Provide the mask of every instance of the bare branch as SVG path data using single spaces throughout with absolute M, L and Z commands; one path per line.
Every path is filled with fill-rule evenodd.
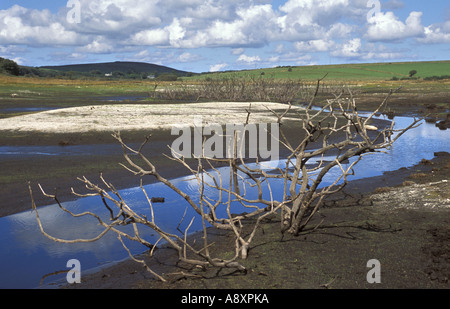
M 285 165 L 269 170 L 264 168 L 258 160 L 247 160 L 241 155 L 245 150 L 243 142 L 238 145 L 237 131 L 234 135 L 231 158 L 222 159 L 205 157 L 204 147 L 195 167 L 183 157 L 167 157 L 180 166 L 184 166 L 196 183 L 198 193 L 184 192 L 172 181 L 162 176 L 151 159 L 143 154 L 143 148 L 152 140 L 149 134 L 137 150 L 126 144 L 118 131 L 112 135 L 121 146 L 126 164 L 120 164 L 127 170 L 137 176 L 152 176 L 188 203 L 176 229 L 180 232 L 175 235 L 164 230 L 156 222 L 154 206 L 141 181 L 140 186 L 149 206 L 150 218 L 135 211 L 122 197 L 119 191 L 100 174 L 100 185 L 95 184 L 85 177 L 79 178 L 88 192 L 82 194 L 71 191 L 77 197 L 98 197 L 110 218 L 107 223 L 98 215 L 88 211 L 78 214 L 69 211 L 58 199 L 56 194 L 48 194 L 38 185 L 43 195 L 53 199 L 61 209 L 74 217 L 91 216 L 97 219 L 103 230 L 91 239 L 64 240 L 50 235 L 45 232 L 34 201 L 30 183 L 29 189 L 32 200 L 32 207 L 41 231 L 45 236 L 55 241 L 65 243 L 81 243 L 97 241 L 109 232 L 115 233 L 132 259 L 141 264 L 152 274 L 161 281 L 167 280 L 149 268 L 144 260 L 134 257 L 124 242 L 124 238 L 143 244 L 149 248 L 151 258 L 157 244 L 163 240 L 177 252 L 179 262 L 205 267 L 209 266 L 235 269 L 246 273 L 245 267 L 237 260 L 248 258 L 252 242 L 265 219 L 271 216 L 280 216 L 280 232 L 298 235 L 308 225 L 319 210 L 325 198 L 340 191 L 347 185 L 349 176 L 354 175 L 354 167 L 365 157 L 373 153 L 388 150 L 405 132 L 420 125 L 421 119 L 416 119 L 404 129 L 394 129 L 395 120 L 386 128 L 373 130 L 370 125 L 376 114 L 387 105 L 388 98 L 399 89 L 391 90 L 376 109 L 364 119 L 358 109 L 351 88 L 335 88 L 334 99 L 328 99 L 322 108 L 312 109 L 326 75 L 318 80 L 311 98 L 304 112 L 293 111 L 291 101 L 297 94 L 301 85 L 297 82 L 269 82 L 254 78 L 249 80 L 229 79 L 200 84 L 195 89 L 182 84 L 179 89 L 165 90 L 164 95 L 177 98 L 183 93 L 193 97 L 229 96 L 232 100 L 256 98 L 266 101 L 278 96 L 287 104 L 284 112 L 275 111 L 268 106 L 265 107 L 275 118 L 279 126 L 280 136 L 270 136 L 286 147 L 289 153 L 282 160 Z M 214 245 L 208 237 L 210 227 L 230 231 L 234 242 L 234 256 L 227 260 L 210 256 Z M 297 133 L 295 143 L 289 140 L 281 125 L 287 119 L 296 119 Z M 198 219 L 202 221 L 201 241 L 192 241 L 189 237 L 193 224 Z M 156 244 L 152 244 L 139 233 L 140 226 L 155 231 L 159 237 Z M 196 212 L 185 229 L 180 230 L 187 214 L 188 206 Z M 325 185 L 323 180 L 332 171 L 337 171 L 337 175 Z M 245 123 L 249 123 L 253 112 L 251 102 L 247 111 Z M 118 229 L 119 224 L 132 227 L 132 232 L 126 233 Z M 234 205 L 240 205 L 246 212 L 237 213 Z M 277 187 L 282 189 L 282 197 L 278 195 Z M 248 96 L 248 91 L 255 92 Z

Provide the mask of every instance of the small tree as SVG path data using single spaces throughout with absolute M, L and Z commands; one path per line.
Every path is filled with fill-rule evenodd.
M 20 68 L 18 64 L 14 61 L 9 59 L 1 58 L 0 56 L 0 74 L 1 72 L 5 72 L 5 73 L 17 76 L 20 74 Z
M 394 130 L 394 121 L 387 128 L 378 129 L 368 124 L 377 112 L 387 104 L 391 91 L 377 109 L 365 119 L 359 114 L 351 91 L 338 93 L 319 110 L 312 109 L 320 84 L 319 80 L 313 96 L 305 110 L 301 113 L 288 102 L 285 112 L 275 111 L 267 107 L 279 125 L 279 142 L 289 150 L 289 155 L 283 159 L 286 166 L 269 171 L 262 169 L 257 159 L 254 165 L 238 156 L 237 134 L 233 140 L 233 155 L 225 160 L 204 156 L 196 157 L 197 167 L 187 164 L 184 157 L 169 157 L 176 163 L 187 168 L 193 176 L 198 186 L 199 196 L 195 198 L 182 191 L 172 182 L 159 173 L 155 164 L 141 152 L 143 148 L 150 139 L 150 135 L 138 149 L 134 149 L 124 143 L 119 132 L 113 135 L 121 146 L 127 165 L 122 165 L 137 177 L 151 176 L 183 198 L 196 213 L 181 237 L 167 232 L 155 220 L 152 202 L 141 183 L 141 188 L 147 198 L 151 216 L 138 214 L 130 204 L 125 201 L 118 190 L 101 176 L 101 184 L 96 184 L 84 177 L 79 179 L 91 193 L 85 194 L 73 193 L 79 196 L 98 196 L 110 215 L 107 221 L 94 213 L 87 211 L 81 214 L 75 214 L 66 209 L 55 195 L 48 194 L 39 186 L 44 195 L 54 199 L 61 209 L 76 217 L 93 216 L 104 229 L 98 236 L 90 239 L 66 240 L 54 237 L 46 233 L 38 214 L 31 187 L 29 186 L 32 203 L 41 232 L 50 239 L 63 243 L 94 242 L 109 232 L 115 233 L 133 260 L 143 264 L 154 275 L 162 281 L 167 280 L 149 268 L 145 262 L 132 256 L 124 242 L 124 238 L 136 241 L 150 248 L 150 256 L 159 241 L 151 243 L 140 235 L 138 227 L 145 227 L 151 229 L 176 250 L 180 262 L 203 267 L 208 266 L 223 268 L 232 268 L 243 272 L 247 270 L 238 260 L 247 258 L 252 241 L 263 220 L 269 216 L 279 216 L 281 233 L 289 233 L 295 236 L 303 231 L 322 204 L 324 198 L 339 191 L 347 184 L 348 176 L 354 174 L 353 168 L 364 156 L 387 149 L 408 130 L 415 127 L 421 119 L 415 119 L 408 127 L 401 130 Z M 208 225 L 218 229 L 230 230 L 235 241 L 234 256 L 225 258 L 213 257 L 210 252 L 211 244 L 208 239 Z M 196 247 L 187 240 L 188 231 L 194 219 L 201 220 L 203 228 L 202 244 Z M 282 125 L 286 118 L 294 116 L 298 117 L 296 121 L 298 134 L 294 140 L 287 138 Z M 324 184 L 324 177 L 333 169 L 340 172 L 328 184 Z M 133 233 L 126 233 L 117 228 L 123 225 L 133 225 Z M 237 204 L 246 208 L 246 212 L 235 213 L 233 206 Z M 247 111 L 246 124 L 251 118 L 251 103 Z M 218 170 L 217 164 L 229 166 L 226 171 Z M 350 158 L 354 162 L 344 165 Z M 274 187 L 279 189 L 275 195 Z M 255 194 L 248 194 L 252 189 Z
M 412 70 L 410 71 L 409 72 L 409 76 L 410 78 L 414 76 L 416 73 L 417 75 L 417 71 L 416 70 Z

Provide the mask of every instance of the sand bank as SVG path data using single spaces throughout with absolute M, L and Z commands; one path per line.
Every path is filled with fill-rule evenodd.
M 176 125 L 193 124 L 195 116 L 201 116 L 204 122 L 221 124 L 230 123 L 245 123 L 247 118 L 247 111 L 251 103 L 252 114 L 249 120 L 250 123 L 267 123 L 276 122 L 276 117 L 268 108 L 281 113 L 287 109 L 287 104 L 260 102 L 211 102 L 209 103 L 169 104 L 153 104 L 145 105 L 141 104 L 103 105 L 75 107 L 47 111 L 4 119 L 0 119 L 0 126 L 1 130 L 25 132 L 64 133 L 103 132 L 158 129 L 169 129 Z M 292 110 L 300 110 L 300 107 L 292 107 Z

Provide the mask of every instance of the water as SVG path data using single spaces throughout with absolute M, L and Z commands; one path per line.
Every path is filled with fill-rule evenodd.
M 142 96 L 106 96 L 104 97 L 97 97 L 96 99 L 103 101 L 112 102 L 116 102 L 133 101 L 138 101 L 146 98 L 148 97 Z
M 41 112 L 59 109 L 60 108 L 65 108 L 63 107 L 12 107 L 0 108 L 0 113 L 4 113 L 6 114 L 13 113 L 30 113 Z M 145 96 L 102 96 L 100 97 L 96 97 L 88 98 L 95 104 L 96 101 L 105 102 L 119 103 L 129 101 L 133 101 L 131 102 L 142 100 L 146 98 Z
M 16 158 L 19 157 L 46 156 L 66 156 L 89 155 L 100 155 L 107 154 L 116 153 L 120 154 L 122 150 L 118 145 L 112 144 L 96 145 L 80 145 L 58 146 L 0 146 L 0 159 L 6 159 L 12 156 Z
M 128 254 L 112 232 L 96 243 L 74 244 L 70 245 L 53 242 L 42 235 L 37 225 L 35 214 L 28 211 L 0 219 L 0 288 L 37 288 L 44 277 L 43 284 L 66 278 L 64 274 L 45 276 L 58 271 L 67 270 L 66 264 L 69 259 L 77 259 L 81 262 L 82 274 L 86 271 L 109 263 L 127 258 Z M 415 165 L 422 159 L 432 159 L 436 151 L 450 151 L 450 131 L 441 131 L 432 124 L 423 123 L 420 127 L 408 132 L 398 140 L 388 154 L 378 153 L 367 156 L 355 166 L 356 174 L 348 180 L 352 180 L 380 175 L 384 172 Z M 75 219 L 63 212 L 55 204 L 38 209 L 46 231 L 52 235 L 67 239 L 94 237 L 103 231 L 95 219 L 86 217 Z M 187 203 L 162 184 L 158 183 L 145 186 L 150 197 L 165 197 L 165 204 L 154 204 L 155 216 L 159 225 L 173 233 L 179 233 L 175 228 L 183 216 Z M 0 147 L 0 156 L 13 153 L 25 155 L 60 155 L 81 153 L 87 149 L 70 146 L 49 148 L 41 147 Z M 136 212 L 146 214 L 150 217 L 148 205 L 140 188 L 130 188 L 119 192 Z M 63 204 L 75 212 L 90 210 L 100 213 L 107 219 L 108 213 L 98 198 L 90 197 Z M 175 184 L 194 199 L 199 195 L 196 181 L 190 177 L 184 177 L 174 180 Z M 404 128 L 413 121 L 407 117 L 395 117 L 396 128 Z M 152 243 L 159 237 L 147 229 L 141 229 L 141 236 Z M 282 161 L 264 162 L 263 168 L 269 171 L 274 168 L 284 166 Z M 127 243 L 134 254 L 144 252 L 147 248 L 141 244 Z M 179 229 L 184 230 L 193 216 L 193 211 L 189 209 Z M 332 182 L 339 173 L 337 169 L 329 174 L 324 184 Z M 272 186 L 274 196 L 281 196 L 282 186 Z M 190 232 L 201 229 L 201 221 L 195 220 Z M 92 147 L 91 152 L 110 151 L 102 149 Z M 216 194 L 212 190 L 206 187 L 207 194 Z M 256 194 L 247 187 L 249 196 Z M 225 167 L 222 171 L 225 179 L 227 174 Z M 237 214 L 245 209 L 241 208 L 236 210 Z M 221 212 L 225 211 L 223 206 Z
M 4 108 L 0 110 L 1 112 L 10 113 L 29 112 L 38 112 L 52 110 L 56 109 L 58 108 L 50 107 L 15 107 L 13 108 Z

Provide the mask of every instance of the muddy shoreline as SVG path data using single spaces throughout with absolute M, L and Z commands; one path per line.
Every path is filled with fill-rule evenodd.
M 167 284 L 159 282 L 133 261 L 125 261 L 91 274 L 83 276 L 82 284 L 62 287 L 88 289 L 102 288 L 185 289 L 263 289 L 380 288 L 434 288 L 449 289 L 449 232 L 450 214 L 448 209 L 399 209 L 393 212 L 386 212 L 390 205 L 389 200 L 375 206 L 371 193 L 393 192 L 403 188 L 412 188 L 416 184 L 428 184 L 450 179 L 450 160 L 448 155 L 439 155 L 431 162 L 425 162 L 410 168 L 405 168 L 376 177 L 358 180 L 349 184 L 343 193 L 329 200 L 311 224 L 315 226 L 324 220 L 315 231 L 307 231 L 299 237 L 286 237 L 280 242 L 279 223 L 276 217 L 265 222 L 250 249 L 249 259 L 243 262 L 249 271 L 245 274 L 210 269 L 202 270 L 189 268 L 185 265 L 176 265 L 174 250 L 161 248 L 157 250 L 156 257 L 150 264 L 163 273 L 174 273 Z M 118 189 L 137 186 L 140 180 L 117 164 L 123 161 L 120 146 L 117 143 L 117 151 L 106 156 L 71 156 L 60 158 L 43 157 L 31 164 L 22 158 L 15 158 L 2 166 L 2 175 L 11 175 L 15 177 L 2 180 L 0 192 L 5 197 L 0 208 L 0 217 L 29 209 L 31 204 L 28 192 L 27 181 L 31 181 L 37 205 L 49 205 L 52 201 L 42 197 L 37 190 L 37 183 L 41 183 L 48 193 L 53 193 L 55 187 L 61 200 L 69 200 L 72 196 L 69 191 L 72 186 L 77 190 L 83 189 L 75 178 L 85 176 L 93 180 L 98 179 L 100 170 Z M 110 144 L 115 143 L 109 132 L 95 135 L 74 135 L 8 136 L 0 137 L 0 145 L 7 145 L 14 140 L 19 145 L 57 145 Z M 153 132 L 152 140 L 157 146 L 148 147 L 149 154 L 158 162 L 161 173 L 168 178 L 186 175 L 186 170 L 173 168 L 162 156 L 162 152 L 169 153 L 167 146 L 168 131 Z M 372 285 L 366 282 L 366 262 L 374 257 L 382 262 L 382 284 Z M 230 254 L 232 238 L 221 232 L 212 232 L 211 240 L 216 242 L 212 250 L 217 256 Z M 148 133 L 143 130 L 123 133 L 126 142 L 138 145 Z M 196 276 L 179 275 L 180 269 Z M 144 179 L 144 184 L 154 180 Z
M 450 235 L 448 228 L 450 221 L 450 209 L 402 208 L 393 210 L 390 199 L 382 201 L 373 194 L 390 192 L 394 197 L 399 190 L 412 190 L 417 186 L 440 183 L 445 185 L 443 193 L 449 195 L 450 153 L 439 153 L 434 159 L 408 168 L 404 168 L 378 176 L 350 182 L 343 192 L 329 199 L 310 224 L 318 228 L 309 229 L 297 237 L 287 236 L 280 238 L 278 218 L 272 218 L 264 223 L 250 249 L 248 259 L 240 262 L 248 269 L 246 274 L 233 271 L 211 269 L 201 269 L 177 263 L 175 250 L 163 247 L 156 250 L 154 258 L 150 259 L 143 255 L 152 269 L 166 275 L 170 282 L 161 283 L 144 270 L 141 265 L 129 260 L 106 267 L 84 276 L 81 284 L 58 287 L 72 289 L 298 289 L 449 289 L 450 285 L 448 281 L 450 273 Z M 223 256 L 232 254 L 233 238 L 223 231 L 211 230 L 209 241 L 215 245 L 211 247 L 212 255 Z M 381 263 L 382 284 L 369 284 L 366 280 L 367 269 L 366 264 L 369 259 L 378 259 Z M 191 237 L 201 239 L 200 234 Z
M 5 197 L 0 204 L 0 217 L 9 215 L 31 209 L 31 198 L 28 187 L 29 181 L 33 192 L 33 197 L 38 207 L 54 204 L 53 200 L 42 195 L 38 185 L 39 183 L 48 194 L 56 193 L 60 201 L 70 201 L 78 198 L 71 193 L 72 188 L 78 193 L 86 192 L 83 184 L 77 179 L 85 177 L 95 183 L 101 183 L 100 174 L 118 189 L 125 189 L 139 186 L 140 178 L 134 175 L 119 164 L 126 164 L 121 146 L 112 136 L 112 132 L 103 132 L 69 133 L 55 133 L 36 132 L 29 134 L 16 135 L 17 133 L 4 134 L 0 135 L 0 145 L 17 146 L 55 146 L 62 151 L 69 152 L 71 146 L 79 146 L 98 147 L 107 146 L 112 149 L 109 153 L 104 153 L 100 155 L 85 154 L 40 156 L 33 156 L 31 161 L 28 156 L 16 156 L 0 157 L 0 163 L 2 170 L 0 177 L 0 194 Z M 161 175 L 169 180 L 190 174 L 186 167 L 174 168 L 173 161 L 166 157 L 172 155 L 169 146 L 178 136 L 172 136 L 170 130 L 164 129 L 149 129 L 120 132 L 125 143 L 137 149 L 150 133 L 152 137 L 143 149 L 143 154 L 152 160 Z M 295 141 L 299 138 L 297 126 L 291 121 L 286 121 L 283 125 L 283 129 L 289 141 Z M 373 120 L 372 124 L 382 128 L 389 125 L 389 121 L 381 120 Z M 144 185 L 155 182 L 154 177 L 148 176 L 142 179 Z M 280 158 L 286 157 L 289 153 L 285 147 L 280 147 Z M 195 166 L 196 160 L 186 160 L 191 166 Z M 316 147 L 312 143 L 311 148 Z

